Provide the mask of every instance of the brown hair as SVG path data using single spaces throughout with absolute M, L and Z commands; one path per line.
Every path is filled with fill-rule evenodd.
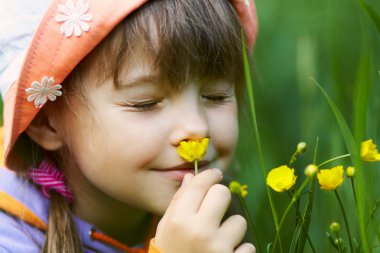
M 114 84 L 118 85 L 119 77 L 134 57 L 149 56 L 152 65 L 159 73 L 159 77 L 163 84 L 168 84 L 179 89 L 188 84 L 192 80 L 205 77 L 212 79 L 224 78 L 236 83 L 237 98 L 241 98 L 243 74 L 240 34 L 241 27 L 236 14 L 231 4 L 226 0 L 153 0 L 144 5 L 125 19 L 81 62 L 65 80 L 63 84 L 63 96 L 52 105 L 57 111 L 56 115 L 60 115 L 68 110 L 78 111 L 77 102 L 87 105 L 85 88 L 89 86 L 85 79 L 95 74 L 97 85 L 109 78 L 113 78 Z M 83 252 L 82 247 L 71 216 L 71 206 L 58 194 L 53 194 L 49 212 L 49 222 L 43 252 Z M 64 158 L 67 154 L 61 150 L 57 153 L 57 162 L 61 168 L 65 168 Z M 38 152 L 40 159 L 44 152 Z

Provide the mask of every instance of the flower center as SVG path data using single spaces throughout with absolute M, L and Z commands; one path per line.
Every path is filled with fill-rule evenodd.
M 47 95 L 49 92 L 49 88 L 45 87 L 41 87 L 40 89 L 40 93 L 43 95 Z

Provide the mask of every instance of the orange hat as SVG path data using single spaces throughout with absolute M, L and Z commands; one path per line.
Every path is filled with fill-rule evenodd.
M 112 0 L 108 1 L 100 0 L 53 0 L 48 8 L 37 29 L 26 55 L 18 78 L 8 89 L 4 97 L 4 134 L 5 164 L 12 168 L 11 161 L 15 159 L 23 159 L 13 150 L 17 140 L 26 129 L 42 107 L 48 100 L 53 101 L 62 94 L 61 90 L 61 83 L 84 57 L 90 52 L 127 16 L 149 0 Z M 248 46 L 253 47 L 257 31 L 257 20 L 255 6 L 253 0 L 231 0 L 234 7 L 240 18 L 245 31 Z M 6 83 L 1 85 L 10 85 Z

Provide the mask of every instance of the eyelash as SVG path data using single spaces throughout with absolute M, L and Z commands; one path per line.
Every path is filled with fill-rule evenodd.
M 160 102 L 160 100 L 155 100 L 153 101 L 149 101 L 141 103 L 133 104 L 123 104 L 123 106 L 127 106 L 137 111 L 141 111 L 143 112 L 150 111 L 156 108 L 156 107 Z M 201 96 L 205 99 L 209 100 L 214 103 L 221 104 L 222 104 L 228 101 L 225 101 L 232 97 L 232 95 L 211 95 L 209 96 Z
M 161 100 L 153 100 L 155 101 L 150 101 L 134 104 L 122 104 L 122 106 L 126 106 L 131 108 L 136 111 L 140 111 L 144 112 L 146 111 L 150 111 L 156 108 L 156 107 L 160 101 Z
M 204 98 L 211 101 L 215 103 L 223 103 L 227 102 L 228 99 L 232 97 L 232 95 L 211 95 L 209 96 L 203 96 L 203 98 Z

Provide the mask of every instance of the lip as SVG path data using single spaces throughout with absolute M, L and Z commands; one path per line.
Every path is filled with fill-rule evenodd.
M 185 175 L 190 173 L 193 174 L 195 173 L 194 168 L 194 163 L 184 163 L 179 165 L 171 167 L 159 169 L 152 169 L 152 172 L 153 171 L 172 180 L 181 182 L 183 179 Z M 199 173 L 209 168 L 211 161 L 204 160 L 198 162 L 198 173 Z

